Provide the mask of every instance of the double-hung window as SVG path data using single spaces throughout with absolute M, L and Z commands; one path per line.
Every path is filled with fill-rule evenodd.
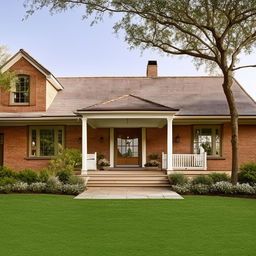
M 194 153 L 198 153 L 202 152 L 202 149 L 206 152 L 208 156 L 221 156 L 221 132 L 220 126 L 215 125 L 213 126 L 195 126 L 194 128 L 193 149 Z
M 19 75 L 16 83 L 13 87 L 11 91 L 11 104 L 28 104 L 29 102 L 30 84 L 30 77 L 27 75 Z
M 29 156 L 32 157 L 50 157 L 56 155 L 64 145 L 64 128 L 60 126 L 42 126 L 38 127 L 30 127 L 29 132 Z

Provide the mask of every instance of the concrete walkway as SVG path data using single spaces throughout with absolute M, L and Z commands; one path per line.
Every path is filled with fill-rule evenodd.
M 184 199 L 180 195 L 175 192 L 172 191 L 168 188 L 164 187 L 94 187 L 96 188 L 90 187 L 85 191 L 74 198 L 77 199 Z

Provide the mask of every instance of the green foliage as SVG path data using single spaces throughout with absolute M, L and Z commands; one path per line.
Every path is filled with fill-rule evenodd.
M 7 177 L 11 177 L 16 178 L 17 176 L 17 172 L 15 172 L 10 168 L 3 166 L 1 166 L 0 169 L 0 178 Z
M 188 183 L 188 179 L 185 175 L 176 173 L 172 174 L 169 175 L 170 184 L 173 185 L 183 185 Z
M 195 194 L 208 194 L 210 190 L 210 186 L 205 184 L 199 183 L 200 184 L 196 184 L 192 186 L 191 187 L 191 191 Z
M 46 183 L 48 179 L 51 174 L 51 172 L 46 168 L 44 168 L 40 170 L 39 175 L 39 181 L 44 182 Z
M 24 192 L 28 192 L 29 190 L 29 185 L 25 182 L 23 182 L 19 181 L 12 185 L 11 191 L 14 192 L 20 192 L 20 193 Z
M 233 185 L 230 183 L 225 181 L 222 181 L 218 182 L 212 185 L 210 189 L 211 193 L 216 194 L 233 194 Z
M 82 162 L 82 158 L 81 153 L 79 150 L 75 149 L 63 149 L 55 156 L 53 160 L 51 160 L 49 167 L 50 170 L 56 172 L 62 169 L 64 169 L 66 168 L 74 170 L 76 168 L 81 168 Z
M 144 165 L 146 167 L 158 167 L 159 166 L 159 162 L 155 160 L 151 160 Z
M 85 186 L 80 184 L 63 184 L 62 187 L 62 193 L 70 195 L 77 195 L 84 191 L 85 190 Z
M 73 172 L 72 168 L 64 168 L 60 170 L 56 173 L 56 175 L 59 179 L 59 180 L 65 184 L 66 182 L 67 184 L 70 178 L 73 174 Z
M 212 173 L 208 175 L 208 176 L 212 178 L 214 184 L 215 183 L 222 181 L 230 181 L 230 177 L 225 173 Z
M 243 183 L 256 184 L 256 163 L 254 162 L 250 163 L 248 163 L 241 166 L 240 171 L 238 175 L 238 179 L 240 183 Z
M 76 185 L 76 184 L 80 185 L 84 185 L 85 183 L 84 179 L 78 176 L 74 175 L 70 176 L 67 183 L 72 185 Z
M 159 159 L 159 155 L 157 154 L 153 154 L 149 155 L 149 158 L 152 160 L 158 160 Z
M 46 192 L 47 188 L 47 184 L 43 182 L 38 182 L 34 183 L 31 183 L 29 186 L 29 191 L 37 193 L 42 193 Z
M 189 184 L 185 184 L 183 185 L 172 185 L 172 190 L 182 195 L 185 194 L 187 194 L 191 192 L 191 185 Z
M 201 176 L 197 176 L 193 178 L 192 183 L 193 185 L 200 184 L 209 185 L 213 184 L 213 182 L 212 178 L 206 175 L 199 175 Z
M 106 159 L 106 155 L 104 154 L 98 154 L 97 156 L 98 160 L 102 159 Z
M 18 180 L 12 177 L 4 176 L 6 177 L 1 177 L 0 180 L 0 186 L 11 185 L 16 183 L 17 181 Z
M 51 175 L 48 179 L 46 188 L 46 192 L 53 193 L 61 193 L 62 185 L 63 184 L 59 181 L 58 177 L 57 177 L 53 175 Z
M 24 169 L 20 171 L 17 176 L 19 180 L 25 182 L 29 184 L 39 181 L 39 179 L 38 175 L 34 170 L 30 169 Z

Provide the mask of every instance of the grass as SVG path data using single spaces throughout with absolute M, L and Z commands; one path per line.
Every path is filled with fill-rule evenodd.
M 236 255 L 255 255 L 256 245 L 255 241 L 256 229 L 256 200 L 251 199 L 197 196 L 186 196 L 184 200 L 73 200 L 71 196 L 24 194 L 11 194 L 9 195 L 0 195 L 0 255 L 17 256 L 43 255 L 56 256 L 74 256 L 87 255 L 112 256 L 116 255 L 121 256 L 130 255 L 134 256 L 183 255 L 205 255 L 209 256 Z

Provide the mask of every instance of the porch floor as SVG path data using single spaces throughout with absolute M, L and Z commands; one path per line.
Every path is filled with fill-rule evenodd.
M 75 199 L 183 199 L 183 197 L 178 194 L 177 193 L 170 190 L 170 188 L 166 187 L 106 187 L 102 188 L 98 187 L 89 187 L 88 190 L 87 190 L 75 197 Z

